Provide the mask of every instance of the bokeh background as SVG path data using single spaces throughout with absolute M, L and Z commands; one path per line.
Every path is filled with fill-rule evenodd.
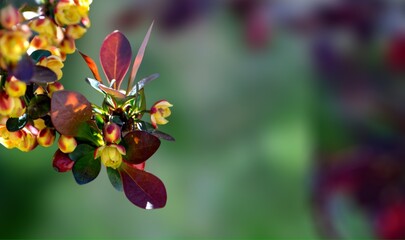
M 105 36 L 115 29 L 122 31 L 130 40 L 135 54 L 152 20 L 156 22 L 137 79 L 158 72 L 161 76 L 146 87 L 148 106 L 161 99 L 167 99 L 174 105 L 169 124 L 159 128 L 177 138 L 175 142 L 163 142 L 159 150 L 147 163 L 146 169 L 164 181 L 168 194 L 168 202 L 164 209 L 148 211 L 137 208 L 111 186 L 104 169 L 96 180 L 84 186 L 77 185 L 71 173 L 57 173 L 52 168 L 51 158 L 57 147 L 39 148 L 29 153 L 0 148 L 0 236 L 29 238 L 92 237 L 146 239 L 219 239 L 230 238 L 319 239 L 329 237 L 353 238 L 396 237 L 405 235 L 384 235 L 384 230 L 401 232 L 405 227 L 405 219 L 400 213 L 404 209 L 402 165 L 392 165 L 387 159 L 402 159 L 401 118 L 404 112 L 401 90 L 404 45 L 402 40 L 386 57 L 386 50 L 401 30 L 402 12 L 395 7 L 401 1 L 388 1 L 384 8 L 376 1 L 312 1 L 229 0 L 219 1 L 178 0 L 164 1 L 123 0 L 119 1 L 93 1 L 90 13 L 92 26 L 84 37 L 77 42 L 78 48 L 98 61 L 99 49 Z M 79 91 L 94 103 L 101 103 L 102 97 L 83 81 L 92 74 L 79 55 L 73 53 L 65 62 L 63 82 L 66 89 Z M 361 178 L 374 157 L 380 159 L 382 163 Z M 395 106 L 388 112 L 379 110 L 387 108 L 380 100 Z M 389 227 L 376 231 L 381 222 L 387 223 Z

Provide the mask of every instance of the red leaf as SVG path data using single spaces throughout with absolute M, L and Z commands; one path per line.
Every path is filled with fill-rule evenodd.
M 127 134 L 124 138 L 124 143 L 126 146 L 126 157 L 125 161 L 131 164 L 139 164 L 146 161 L 148 159 L 156 152 L 160 145 L 160 139 L 155 136 L 147 132 L 143 131 L 134 131 Z
M 127 90 L 127 94 L 128 94 L 132 87 L 132 85 L 135 79 L 136 75 L 141 63 L 142 63 L 143 58 L 147 44 L 148 43 L 151 32 L 154 22 L 152 22 L 151 26 L 150 26 L 146 35 L 139 49 L 132 68 L 130 78 L 128 82 Z
M 101 84 L 102 82 L 102 80 L 99 74 L 99 72 L 96 64 L 93 59 L 86 55 L 80 51 L 78 49 L 78 51 L 81 55 L 90 69 L 93 74 L 93 75 L 97 81 L 98 80 Z
M 100 51 L 100 59 L 103 70 L 108 79 L 109 83 L 114 79 L 117 81 L 114 84 L 114 88 L 119 89 L 122 81 L 126 74 L 129 68 L 131 61 L 132 57 L 131 48 L 130 44 L 128 40 L 120 31 L 115 31 L 108 35 L 103 42 Z
M 146 209 L 155 209 L 165 207 L 167 199 L 167 195 L 165 187 L 162 181 L 158 178 L 152 174 L 123 164 L 120 170 L 121 178 L 123 183 L 123 187 L 126 197 L 134 204 L 139 207 Z
M 64 135 L 71 136 L 76 136 L 78 130 L 81 124 L 91 119 L 92 115 L 92 109 L 91 104 L 84 96 L 79 93 L 71 91 L 64 91 L 60 91 L 54 92 L 52 97 L 51 104 L 51 119 L 53 124 L 57 131 Z

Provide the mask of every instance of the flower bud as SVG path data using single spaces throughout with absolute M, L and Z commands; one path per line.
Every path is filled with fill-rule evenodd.
M 18 9 L 14 8 L 11 4 L 1 9 L 0 10 L 0 22 L 3 27 L 7 29 L 11 29 L 11 28 L 19 23 L 21 18 L 20 14 L 18 11 Z
M 7 116 L 12 112 L 15 104 L 15 102 L 12 97 L 11 97 L 4 91 L 0 91 L 0 115 Z
M 53 168 L 58 172 L 66 172 L 71 170 L 74 164 L 74 160 L 73 162 L 69 157 L 68 154 L 64 153 L 58 149 L 55 153 L 53 157 Z
M 171 113 L 170 109 L 168 108 L 174 106 L 168 102 L 165 100 L 161 100 L 161 101 L 156 102 L 152 107 L 150 111 L 151 117 L 151 122 L 154 128 L 157 128 L 157 124 L 163 125 L 169 122 L 165 118 L 171 115 Z
M 74 39 L 70 38 L 64 38 L 60 44 L 60 50 L 66 54 L 71 54 L 75 52 L 76 48 Z
M 64 86 L 59 82 L 53 82 L 55 83 L 48 84 L 47 89 L 49 96 L 50 97 L 52 97 L 53 93 L 57 91 L 63 90 L 64 88 Z
M 66 35 L 73 39 L 77 39 L 81 38 L 86 32 L 88 30 L 80 25 L 71 25 L 66 28 Z
M 77 142 L 74 137 L 67 136 L 63 135 L 60 135 L 58 142 L 58 146 L 60 150 L 64 153 L 70 153 L 74 151 L 77 145 Z
M 37 139 L 39 145 L 45 147 L 50 147 L 54 142 L 56 136 L 55 134 L 55 130 L 50 128 L 45 128 L 41 130 L 40 130 L 38 134 Z
M 20 97 L 25 95 L 26 89 L 27 87 L 25 82 L 19 80 L 14 77 L 10 77 L 5 83 L 5 89 L 8 95 L 12 97 Z
M 117 143 L 120 141 L 121 137 L 121 127 L 118 125 L 114 123 L 108 123 L 104 125 L 103 133 L 105 142 L 110 143 Z

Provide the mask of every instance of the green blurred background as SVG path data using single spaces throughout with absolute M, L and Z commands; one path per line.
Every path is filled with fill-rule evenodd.
M 213 238 L 300 238 L 317 239 L 311 209 L 310 193 L 311 177 L 311 133 L 309 116 L 312 98 L 312 79 L 305 40 L 280 29 L 272 29 L 271 37 L 264 48 L 252 50 L 246 44 L 240 22 L 231 14 L 220 10 L 211 12 L 209 16 L 173 34 L 167 34 L 158 27 L 154 28 L 138 77 L 144 77 L 156 72 L 160 73 L 160 77 L 146 87 L 148 106 L 161 99 L 167 99 L 174 105 L 169 124 L 159 128 L 177 138 L 175 142 L 163 142 L 159 150 L 147 163 L 146 170 L 155 174 L 165 183 L 168 194 L 167 206 L 160 210 L 146 211 L 131 204 L 122 193 L 115 191 L 109 182 L 104 168 L 96 180 L 84 186 L 77 185 L 71 173 L 58 173 L 53 170 L 51 160 L 57 145 L 47 149 L 39 147 L 29 154 L 13 150 L 0 149 L 0 237 L 52 238 L 67 237 L 90 237 L 156 239 Z M 77 47 L 98 62 L 99 48 L 105 36 L 116 28 L 111 25 L 111 16 L 118 13 L 126 1 L 96 1 L 92 3 L 90 15 L 92 26 L 84 37 L 77 42 Z M 90 77 L 91 73 L 79 55 L 73 53 L 65 62 L 63 82 L 66 89 L 79 91 L 94 103 L 101 103 L 102 97 L 84 82 L 84 77 Z M 122 30 L 131 42 L 135 54 L 154 16 L 148 16 L 137 28 Z

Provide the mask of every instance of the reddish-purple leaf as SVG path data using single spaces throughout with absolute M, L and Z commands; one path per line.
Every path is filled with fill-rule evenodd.
M 167 195 L 165 187 L 162 181 L 158 178 L 152 174 L 135 168 L 133 168 L 124 163 L 120 169 L 119 169 L 121 176 L 124 191 L 127 198 L 134 204 L 139 207 L 146 209 L 152 209 L 163 208 L 166 204 L 167 199 Z
M 115 97 L 119 99 L 125 98 L 126 96 L 126 95 L 117 90 L 114 89 L 106 86 L 102 84 L 99 84 L 98 87 L 107 94 L 108 94 Z
M 143 131 L 134 131 L 127 134 L 124 138 L 124 143 L 126 147 L 126 157 L 125 161 L 131 164 L 140 164 L 148 159 L 156 152 L 160 145 L 160 139 L 155 136 L 147 132 Z
M 51 104 L 51 119 L 53 124 L 57 131 L 64 135 L 71 136 L 76 136 L 78 130 L 81 124 L 91 119 L 92 115 L 92 109 L 91 104 L 84 96 L 79 93 L 72 91 L 58 91 L 53 93 Z
M 98 80 L 101 84 L 102 82 L 102 80 L 99 74 L 99 72 L 96 64 L 92 58 L 86 55 L 80 51 L 78 49 L 78 51 L 81 55 L 90 69 L 93 74 L 93 75 L 97 81 Z
M 38 84 L 43 84 L 50 83 L 54 82 L 58 80 L 57 75 L 52 70 L 47 67 L 39 66 L 35 66 L 34 69 L 34 73 L 30 81 Z
M 17 64 L 17 65 L 10 69 L 10 73 L 18 79 L 27 83 L 29 83 L 29 82 L 34 74 L 34 69 L 35 65 L 33 61 L 30 57 L 26 56 L 24 56 Z
M 142 62 L 145 51 L 151 32 L 154 22 L 152 22 L 151 26 L 150 26 L 146 35 L 139 49 L 135 59 L 134 62 L 131 72 L 131 74 L 128 82 L 127 91 L 127 95 L 131 89 L 136 76 L 138 70 Z
M 132 52 L 130 44 L 128 40 L 120 31 L 115 31 L 108 35 L 103 42 L 100 51 L 100 61 L 104 72 L 107 77 L 108 82 L 114 79 L 116 80 L 114 87 L 115 89 L 119 89 L 120 85 L 128 70 L 132 59 Z

